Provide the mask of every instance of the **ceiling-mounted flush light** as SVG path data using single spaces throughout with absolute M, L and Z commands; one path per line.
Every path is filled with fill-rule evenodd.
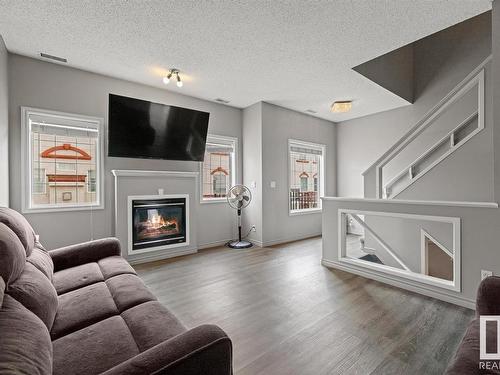
M 173 76 L 175 76 L 177 81 L 177 85 L 178 87 L 182 87 L 183 85 L 183 83 L 180 76 L 180 72 L 178 69 L 174 68 L 170 69 L 168 74 L 163 79 L 163 83 L 165 84 L 169 84 L 172 77 Z
M 168 75 L 163 78 L 163 83 L 165 84 L 169 84 L 171 76 L 172 76 L 172 72 L 170 70 L 168 74 Z
M 352 101 L 348 100 L 344 101 L 336 101 L 332 104 L 331 109 L 332 112 L 337 113 L 343 113 L 348 112 L 351 110 L 352 106 Z

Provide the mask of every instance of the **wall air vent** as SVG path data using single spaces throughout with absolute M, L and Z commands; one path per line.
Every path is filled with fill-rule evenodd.
M 40 53 L 40 56 L 44 58 L 53 60 L 64 63 L 67 63 L 67 59 L 65 58 L 60 57 L 51 55 L 50 54 Z
M 312 114 L 316 114 L 317 112 L 317 111 L 310 109 L 308 109 L 304 112 Z
M 216 98 L 215 101 L 223 104 L 227 104 L 231 101 L 227 100 L 220 98 Z

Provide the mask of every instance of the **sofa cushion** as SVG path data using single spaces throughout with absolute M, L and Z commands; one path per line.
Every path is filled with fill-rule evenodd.
M 469 324 L 464 337 L 455 355 L 455 357 L 446 371 L 446 374 L 450 375 L 461 374 L 500 374 L 500 369 L 493 369 L 483 370 L 479 369 L 480 338 L 479 333 L 479 319 L 475 319 Z M 488 324 L 486 326 L 487 335 L 486 333 L 486 347 L 491 348 L 496 350 L 496 327 Z
M 26 260 L 33 265 L 47 277 L 51 281 L 52 281 L 54 265 L 50 256 L 48 253 L 41 245 L 36 244 L 30 256 Z
M 155 301 L 156 299 L 146 287 L 140 278 L 135 275 L 129 274 L 122 274 L 124 275 L 119 275 L 106 280 L 106 284 L 110 292 L 119 311 L 121 312 L 129 308 L 144 302 L 151 301 Z
M 94 263 L 88 263 L 56 272 L 53 276 L 53 283 L 58 295 L 98 282 L 105 280 L 97 263 L 93 262 Z
M 52 345 L 47 328 L 41 320 L 12 297 L 5 295 L 2 307 L 0 311 L 0 374 L 15 374 L 48 375 L 52 374 Z
M 0 309 L 2 306 L 3 300 L 5 289 L 6 286 L 4 280 L 3 282 L 3 278 L 0 277 Z
M 104 278 L 107 279 L 120 274 L 136 274 L 135 270 L 134 270 L 126 260 L 120 256 L 109 256 L 111 257 L 102 258 L 97 262 L 100 268 Z
M 21 303 L 41 319 L 50 331 L 52 327 L 58 306 L 58 300 L 56 292 L 52 284 L 45 275 L 40 272 L 36 267 L 29 263 L 26 263 L 23 271 L 20 277 L 14 282 L 7 287 L 7 293 Z
M 90 325 L 114 315 L 118 315 L 118 310 L 108 289 L 104 282 L 100 282 L 63 294 L 59 298 L 58 311 L 51 332 L 52 339 L 55 339 Z
M 69 374 L 76 375 L 90 375 L 100 373 L 138 354 L 139 350 L 126 324 L 120 316 L 114 316 L 87 327 L 58 339 L 53 342 L 54 352 L 54 375 L 65 375 Z
M 13 231 L 19 239 L 23 246 L 26 253 L 26 257 L 30 255 L 34 246 L 36 238 L 33 229 L 24 216 L 14 210 L 4 207 L 0 207 L 0 223 L 3 223 Z
M 122 313 L 122 317 L 125 321 L 132 334 L 139 349 L 142 352 L 162 342 L 186 331 L 186 329 L 179 320 L 162 305 L 156 301 L 152 301 L 141 304 L 131 308 Z
M 3 223 L 0 223 L 0 275 L 8 286 L 12 282 L 20 276 L 26 263 L 26 254 L 23 246 L 19 239 L 13 231 Z

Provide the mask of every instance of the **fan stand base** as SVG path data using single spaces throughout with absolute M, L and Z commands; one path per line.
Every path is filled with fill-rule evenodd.
M 242 240 L 241 241 L 235 240 L 236 241 L 231 241 L 226 244 L 228 247 L 236 249 L 243 249 L 252 247 L 253 245 L 252 243 L 248 241 Z

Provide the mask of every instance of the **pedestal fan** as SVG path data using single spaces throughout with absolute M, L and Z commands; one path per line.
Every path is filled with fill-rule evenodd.
M 241 210 L 249 205 L 251 201 L 252 196 L 250 190 L 246 186 L 242 185 L 236 185 L 231 187 L 227 195 L 227 201 L 229 205 L 233 208 L 237 210 L 238 218 L 238 240 L 228 242 L 226 246 L 237 249 L 242 249 L 251 247 L 252 243 L 246 240 L 242 240 L 241 227 Z

